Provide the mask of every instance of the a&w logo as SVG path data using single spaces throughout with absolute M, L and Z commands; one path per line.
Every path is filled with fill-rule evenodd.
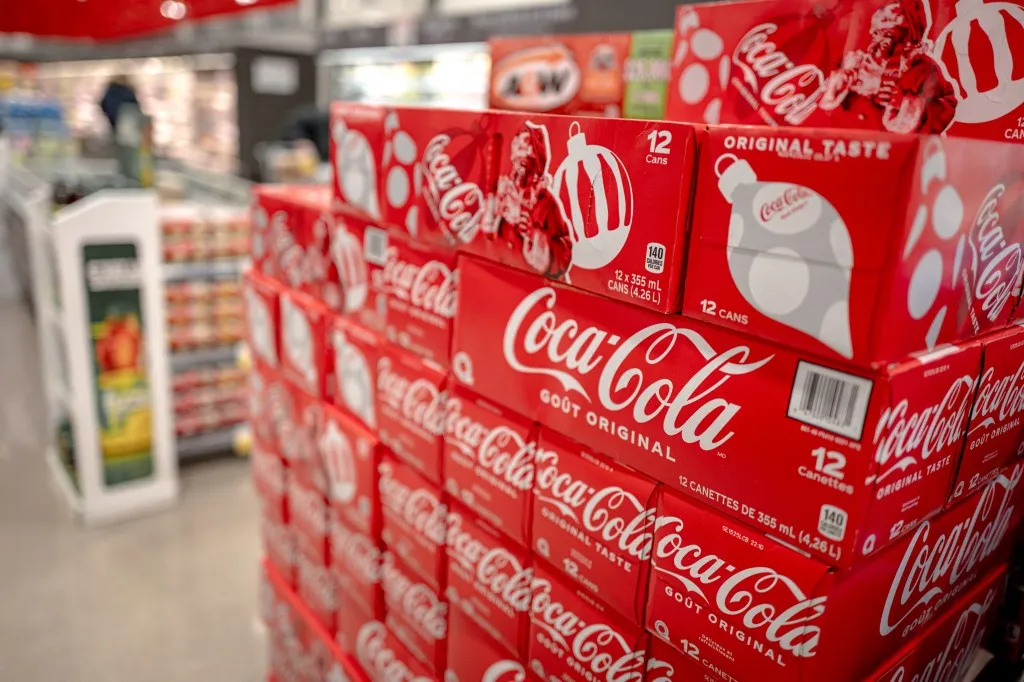
M 433 435 L 442 436 L 444 427 L 444 400 L 436 385 L 431 380 L 423 378 L 412 379 L 396 371 L 392 359 L 386 357 L 379 360 L 377 385 L 378 395 L 382 401 L 393 410 L 399 413 L 405 421 Z
M 996 322 L 1020 281 L 1024 264 L 1020 244 L 1015 240 L 1007 240 L 998 210 L 1000 202 L 1007 188 L 1002 184 L 998 184 L 990 190 L 976 215 L 968 243 L 971 257 L 970 268 L 964 270 L 964 284 L 968 300 L 973 300 L 981 311 L 976 311 L 972 308 L 971 315 L 982 314 L 988 323 Z M 976 334 L 982 326 L 977 319 L 971 319 Z
M 588 668 L 587 679 L 601 680 L 605 682 L 641 682 L 644 677 L 644 650 L 635 651 L 633 647 L 617 630 L 604 622 L 586 623 L 579 616 L 553 597 L 551 581 L 539 578 L 534 581 L 534 594 L 531 608 L 532 620 L 556 646 L 569 651 L 578 663 Z
M 753 362 L 749 346 L 737 346 L 720 352 L 716 350 L 696 331 L 665 322 L 640 329 L 625 339 L 594 326 L 587 327 L 571 317 L 559 318 L 556 289 L 545 286 L 526 296 L 512 312 L 505 329 L 502 348 L 506 362 L 514 371 L 551 377 L 566 390 L 578 394 L 591 403 L 596 402 L 608 412 L 628 412 L 633 422 L 640 425 L 660 419 L 663 432 L 708 451 L 718 448 L 733 436 L 730 423 L 742 406 L 712 395 L 733 377 L 750 374 L 771 362 L 773 355 Z M 680 377 L 657 366 L 673 353 L 698 355 L 705 363 L 688 376 Z M 596 374 L 596 395 L 591 395 L 581 380 Z
M 417 308 L 437 315 L 446 319 L 452 319 L 455 313 L 457 292 L 454 273 L 446 264 L 436 261 L 430 261 L 421 265 L 403 260 L 398 246 L 390 245 L 387 250 L 387 255 L 383 271 L 383 283 L 389 294 Z
M 1002 424 L 1024 412 L 1024 361 L 1011 374 L 999 377 L 995 377 L 995 368 L 989 366 L 982 376 L 972 412 L 972 419 L 983 418 L 973 430 L 986 429 L 998 424 Z
M 387 682 L 432 682 L 429 678 L 416 675 L 388 644 L 385 624 L 378 621 L 371 621 L 361 627 L 358 634 L 356 644 L 356 656 L 360 664 L 369 675 L 371 679 Z
M 466 458 L 473 460 L 483 469 L 517 490 L 526 491 L 533 487 L 535 447 L 533 443 L 527 443 L 516 429 L 502 424 L 491 430 L 463 412 L 461 398 L 452 397 L 448 400 L 445 432 L 446 442 L 457 447 Z
M 447 508 L 432 491 L 423 488 L 411 489 L 394 476 L 394 469 L 390 462 L 382 462 L 379 467 L 379 487 L 382 505 L 400 518 L 414 531 L 423 536 L 436 545 L 442 546 L 445 541 Z
M 934 454 L 939 453 L 961 441 L 966 427 L 977 378 L 971 374 L 954 378 L 940 402 L 908 415 L 910 401 L 905 398 L 898 403 L 886 408 L 878 420 L 874 436 L 875 458 L 881 469 L 877 481 L 882 482 L 895 472 L 900 472 L 926 461 Z
M 647 507 L 635 495 L 619 486 L 611 486 L 598 490 L 584 482 L 574 478 L 572 474 L 559 468 L 559 454 L 555 451 L 541 448 L 537 455 L 537 467 L 535 495 L 539 501 L 553 508 L 561 515 L 570 518 L 590 535 L 599 538 L 608 548 L 615 548 L 627 556 L 642 562 L 650 559 L 656 509 Z
M 474 183 L 465 181 L 451 161 L 448 148 L 452 141 L 448 134 L 440 134 L 431 139 L 423 154 L 425 189 L 424 198 L 434 218 L 445 231 L 459 243 L 467 243 L 473 240 L 481 229 L 485 216 L 486 202 L 483 191 Z
M 470 532 L 462 515 L 452 510 L 448 517 L 447 551 L 463 568 L 473 573 L 475 581 L 486 589 L 498 606 L 507 613 L 516 612 L 525 612 L 529 609 L 533 576 L 532 570 L 526 567 L 508 550 L 502 546 L 490 547 Z
M 677 584 L 687 595 L 691 595 L 716 610 L 721 619 L 740 621 L 749 628 L 749 634 L 759 633 L 769 642 L 798 657 L 810 657 L 815 655 L 821 628 L 816 622 L 825 614 L 826 596 L 808 596 L 795 581 L 770 566 L 737 567 L 726 558 L 710 553 L 686 535 L 685 520 L 664 514 L 658 518 L 656 525 L 653 568 L 666 579 Z
M 568 103 L 576 96 L 582 82 L 580 70 L 571 52 L 562 45 L 551 45 L 518 51 L 498 61 L 492 69 L 491 96 L 492 104 L 500 108 L 541 112 L 553 110 Z
M 999 547 L 1008 529 L 1014 513 L 1014 495 L 1024 469 L 1024 464 L 1020 464 L 1000 475 L 977 495 L 973 509 L 965 509 L 964 504 L 953 509 L 963 509 L 971 515 L 949 528 L 935 528 L 930 520 L 920 525 L 908 543 L 902 560 L 893 578 L 879 624 L 880 635 L 887 636 L 924 609 L 934 604 L 955 587 Z M 951 518 L 948 513 L 937 520 Z
M 447 605 L 439 599 L 431 587 L 425 584 L 413 581 L 396 565 L 393 555 L 386 553 L 382 566 L 382 585 L 390 607 L 399 611 L 406 622 L 414 626 L 419 633 L 428 639 L 436 641 L 444 639 L 447 631 Z

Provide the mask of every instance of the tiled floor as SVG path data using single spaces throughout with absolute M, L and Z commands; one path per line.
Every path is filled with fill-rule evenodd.
M 84 529 L 75 523 L 53 485 L 43 458 L 44 422 L 33 327 L 25 310 L 0 303 L 0 680 L 24 682 L 250 682 L 260 680 L 264 661 L 262 638 L 256 625 L 258 536 L 257 511 L 244 459 L 198 463 L 183 470 L 181 505 L 171 512 L 100 529 Z

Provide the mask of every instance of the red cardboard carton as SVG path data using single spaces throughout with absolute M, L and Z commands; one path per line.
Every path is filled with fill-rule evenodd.
M 327 496 L 331 506 L 342 520 L 354 529 L 371 536 L 378 534 L 380 527 L 380 506 L 378 480 L 378 468 L 382 453 L 382 446 L 374 434 L 335 408 L 324 406 L 324 417 L 318 440 L 319 454 L 323 465 Z
M 264 510 L 269 517 L 280 522 L 287 522 L 287 468 L 282 460 L 276 453 L 264 448 L 258 444 L 254 444 L 251 455 L 253 482 L 261 501 L 265 505 Z
M 423 582 L 401 564 L 392 553 L 388 552 L 383 556 L 382 571 L 382 584 L 387 616 L 386 622 L 388 627 L 413 655 L 430 670 L 439 675 L 444 669 L 448 640 L 447 624 L 448 604 L 436 590 Z
M 327 391 L 333 403 L 347 414 L 355 418 L 370 430 L 377 430 L 376 373 L 382 339 L 377 333 L 344 316 L 336 315 L 331 317 L 328 330 L 331 373 L 327 383 Z
M 279 368 L 280 324 L 279 299 L 284 289 L 280 283 L 255 271 L 248 271 L 243 277 L 247 327 L 247 339 L 254 357 L 274 369 Z
M 376 222 L 382 218 L 379 181 L 384 143 L 384 121 L 386 110 L 380 107 L 344 102 L 335 102 L 331 104 L 330 120 L 331 127 L 330 156 L 333 174 L 334 201 L 341 210 Z
M 335 618 L 337 609 L 336 594 L 336 584 L 329 565 L 309 556 L 304 552 L 298 552 L 296 577 L 298 594 L 316 622 L 333 636 L 336 628 L 336 622 Z
M 355 602 L 361 610 L 375 617 L 383 617 L 383 599 L 380 586 L 383 555 L 379 540 L 360 531 L 349 528 L 336 511 L 332 513 L 331 534 L 331 568 L 338 595 L 344 594 L 351 602 Z M 339 614 L 339 623 L 344 616 Z
M 357 635 L 354 652 L 357 660 L 370 679 L 400 682 L 436 682 L 437 678 L 432 675 L 427 668 L 414 657 L 388 629 L 385 624 L 379 621 L 369 621 L 361 627 Z
M 317 299 L 300 291 L 286 290 L 280 296 L 281 362 L 281 375 L 316 398 L 325 397 L 327 369 L 327 341 L 326 326 L 329 313 L 326 307 Z
M 382 535 L 385 547 L 399 557 L 403 563 L 435 590 L 441 590 L 444 584 L 444 550 L 448 508 L 439 489 L 408 466 L 387 455 L 379 465 L 379 482 L 383 522 Z
M 460 609 L 452 609 L 449 614 L 447 667 L 444 678 L 447 682 L 524 682 L 528 679 L 525 667 L 518 657 L 511 654 L 504 647 L 488 636 L 482 635 L 476 621 L 467 616 Z M 466 646 L 471 642 L 473 646 Z
M 297 551 L 305 554 L 312 560 L 325 566 L 330 564 L 330 543 L 329 506 L 322 493 L 305 484 L 300 479 L 289 484 L 289 524 L 295 536 Z

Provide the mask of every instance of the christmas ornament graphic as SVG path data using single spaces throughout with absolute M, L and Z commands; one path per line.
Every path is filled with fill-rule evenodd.
M 343 311 L 349 313 L 359 310 L 365 306 L 369 290 L 369 275 L 360 240 L 348 230 L 344 220 L 339 218 L 332 234 L 330 250 L 332 259 L 338 274 L 344 300 Z
M 332 344 L 335 356 L 335 372 L 343 403 L 349 410 L 371 428 L 376 428 L 374 400 L 373 375 L 366 358 L 355 346 L 349 343 L 342 331 L 336 329 L 332 334 Z
M 853 248 L 848 229 L 840 215 L 827 199 L 809 188 L 789 183 L 759 181 L 750 164 L 731 153 L 718 157 L 715 168 L 720 192 L 732 206 L 728 235 L 727 257 L 733 282 L 746 300 L 756 309 L 769 318 L 810 335 L 844 357 L 853 357 L 849 315 L 850 280 L 853 264 Z
M 287 296 L 282 296 L 281 301 L 281 313 L 283 332 L 282 342 L 288 362 L 299 372 L 308 390 L 316 394 L 317 381 L 316 366 L 314 360 L 313 335 L 310 324 L 302 308 L 298 306 Z
M 617 257 L 628 239 L 633 219 L 633 190 L 627 170 L 618 156 L 608 148 L 588 142 L 577 121 L 570 124 L 570 136 L 567 142 L 567 155 L 555 172 L 552 181 L 552 192 L 559 200 L 571 229 L 572 246 L 572 265 L 589 270 L 605 267 Z
M 418 231 L 419 217 L 416 202 L 421 190 L 423 180 L 417 145 L 412 136 L 402 128 L 398 112 L 392 110 L 385 118 L 385 143 L 383 157 L 384 192 L 386 200 L 388 221 L 406 229 L 410 235 L 415 237 Z
M 250 341 L 257 356 L 272 366 L 276 367 L 278 363 L 273 318 L 265 300 L 258 293 L 251 289 L 246 289 L 245 295 L 246 307 L 249 329 Z
M 687 105 L 695 106 L 704 101 L 702 121 L 709 124 L 719 124 L 723 102 L 723 95 L 728 84 L 730 72 L 730 56 L 724 52 L 724 40 L 711 29 L 700 26 L 700 17 L 697 12 L 680 10 L 676 28 L 676 49 L 673 59 L 673 64 L 680 74 L 677 85 L 678 95 Z
M 332 134 L 336 146 L 335 171 L 340 189 L 346 203 L 362 211 L 374 219 L 380 219 L 381 213 L 378 195 L 377 178 L 377 170 L 372 147 L 363 133 L 348 128 L 343 120 L 338 120 L 333 123 Z
M 350 503 L 355 499 L 357 488 L 353 448 L 349 439 L 334 420 L 329 420 L 326 425 L 320 437 L 319 448 L 328 477 L 329 490 L 331 499 L 346 504 Z

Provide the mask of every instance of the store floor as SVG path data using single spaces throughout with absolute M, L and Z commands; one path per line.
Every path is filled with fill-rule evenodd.
M 212 461 L 188 466 L 182 472 L 182 499 L 176 510 L 104 528 L 86 529 L 76 524 L 54 486 L 43 458 L 43 397 L 39 384 L 35 337 L 30 318 L 22 308 L 0 302 L 0 680 L 26 682 L 255 682 L 263 676 L 263 641 L 257 625 L 257 512 L 245 460 Z

